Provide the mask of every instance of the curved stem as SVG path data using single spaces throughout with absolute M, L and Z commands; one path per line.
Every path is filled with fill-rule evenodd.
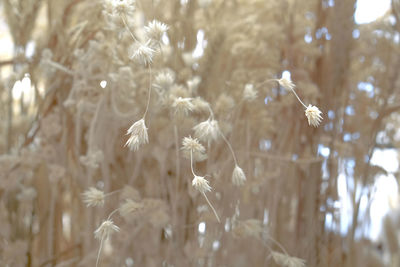
M 193 175 L 196 176 L 195 172 L 194 174 L 193 163 L 193 154 L 191 149 L 190 154 L 191 166 L 191 170 Z
M 119 208 L 116 209 L 110 213 L 107 220 L 110 220 L 112 215 L 118 211 L 119 211 Z
M 302 101 L 292 87 L 291 90 L 294 94 L 300 103 L 307 109 L 307 107 Z
M 139 42 L 138 41 L 134 35 L 129 28 L 127 24 L 125 18 L 124 20 L 124 15 L 120 15 L 121 18 L 126 28 L 135 42 Z
M 118 189 L 120 190 L 116 190 L 105 194 L 104 196 L 107 197 L 122 191 L 124 189 Z
M 180 169 L 180 164 L 179 147 L 179 135 L 178 128 L 176 124 L 176 122 L 174 122 L 174 135 L 176 151 L 176 191 L 177 193 L 179 189 L 179 185 Z
M 46 63 L 53 67 L 70 75 L 72 76 L 75 74 L 72 71 L 60 64 L 56 62 L 49 60 L 47 60 Z
M 209 110 L 211 119 L 214 120 L 214 114 L 209 104 L 207 106 Z
M 266 237 L 275 243 L 286 255 L 289 255 L 287 251 L 284 249 L 282 245 L 271 237 Z
M 103 244 L 103 237 L 101 240 L 99 249 L 96 262 L 96 267 L 98 266 L 99 261 L 100 257 Z
M 208 204 L 212 210 L 216 217 L 218 222 L 220 223 L 221 222 L 219 217 L 216 211 L 212 205 L 204 192 L 202 193 L 206 200 Z
M 255 89 L 257 89 L 263 85 L 267 83 L 272 81 L 276 81 L 276 79 L 270 79 L 266 80 L 255 86 Z
M 151 71 L 151 66 L 149 65 L 150 76 L 149 79 L 149 87 L 148 96 L 146 108 L 143 116 L 143 119 L 145 119 L 146 114 L 147 114 L 150 103 L 151 95 L 151 86 L 152 88 L 151 83 L 152 74 Z
M 233 157 L 235 164 L 236 165 L 238 165 L 237 160 L 235 154 L 231 145 L 225 136 L 219 128 L 218 127 L 218 131 L 229 148 Z

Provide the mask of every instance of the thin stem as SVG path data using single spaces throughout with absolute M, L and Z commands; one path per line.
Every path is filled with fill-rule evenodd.
M 130 34 L 132 38 L 135 42 L 139 42 L 131 31 L 127 24 L 125 18 L 124 20 L 124 15 L 122 15 L 120 16 L 124 24 L 126 29 L 127 29 Z
M 228 146 L 232 154 L 235 164 L 236 165 L 238 165 L 237 160 L 235 154 L 231 145 L 227 139 L 219 128 L 220 127 L 217 127 L 218 131 Z M 214 114 L 210 106 L 211 105 L 207 105 L 207 106 L 209 110 L 211 119 L 214 120 Z
M 218 129 L 218 130 L 223 139 L 229 148 L 233 157 L 235 164 L 236 165 L 238 165 L 237 160 L 235 154 L 231 145 L 225 136 L 219 128 Z
M 204 192 L 202 192 L 202 193 L 206 200 L 209 206 L 210 206 L 216 217 L 218 222 L 220 223 L 221 222 L 219 217 L 216 211 L 212 205 Z
M 112 215 L 118 211 L 119 211 L 119 208 L 116 209 L 109 214 L 111 215 L 109 215 L 107 220 L 110 220 Z
M 73 76 L 74 73 L 70 70 L 62 65 L 56 62 L 49 60 L 47 60 L 46 63 L 53 67 L 70 75 Z
M 106 197 L 110 196 L 114 194 L 122 191 L 122 189 L 118 189 L 120 190 L 116 190 L 105 194 L 104 196 Z
M 152 75 L 151 71 L 151 67 L 149 64 L 149 70 L 150 74 L 149 81 L 149 86 L 148 97 L 147 102 L 146 109 L 143 116 L 143 119 L 145 119 L 146 114 L 147 114 L 150 103 L 151 95 L 151 87 L 152 89 L 151 82 Z
M 292 87 L 291 90 L 302 105 L 307 109 L 307 107 L 302 101 Z
M 174 125 L 174 135 L 175 139 L 176 153 L 176 191 L 177 193 L 179 189 L 179 185 L 180 169 L 180 164 L 179 147 L 179 135 L 178 128 L 175 122 Z
M 191 149 L 190 153 L 191 167 L 191 169 L 193 176 L 196 176 L 195 172 L 194 174 L 193 163 L 193 154 Z
M 275 79 L 270 79 L 266 80 L 255 86 L 255 89 L 257 89 L 263 85 L 269 82 L 274 81 L 278 81 Z
M 99 249 L 96 262 L 96 267 L 98 266 L 99 261 L 100 257 L 103 244 L 103 237 L 101 240 Z
M 286 255 L 289 255 L 287 251 L 284 249 L 282 245 L 271 237 L 266 237 L 275 243 Z
M 213 121 L 214 119 L 214 114 L 209 104 L 207 106 L 210 113 L 210 116 Z

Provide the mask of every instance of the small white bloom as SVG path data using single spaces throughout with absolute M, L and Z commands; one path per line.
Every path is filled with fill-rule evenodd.
M 200 7 L 203 8 L 207 8 L 212 2 L 212 0 L 199 0 L 197 1 Z
M 131 199 L 126 199 L 125 203 L 122 204 L 119 209 L 121 216 L 126 217 L 130 214 L 143 208 L 143 204 L 135 201 Z
M 271 254 L 273 258 L 276 263 L 285 267 L 306 267 L 305 260 L 296 257 L 292 257 L 286 254 L 281 253 L 273 251 L 272 250 Z
M 210 107 L 209 103 L 204 100 L 200 97 L 195 97 L 192 102 L 194 106 L 194 111 L 200 113 L 208 113 L 210 109 Z
M 103 222 L 94 233 L 96 239 L 100 240 L 104 240 L 109 238 L 113 232 L 119 232 L 120 230 L 120 228 L 114 224 L 112 220 L 107 220 Z
M 104 159 L 104 155 L 102 151 L 97 149 L 98 150 L 92 150 L 87 152 L 87 154 L 80 157 L 80 162 L 87 167 L 93 169 L 97 169 L 100 165 L 101 163 Z
M 205 153 L 205 149 L 203 145 L 195 138 L 193 138 L 189 136 L 190 137 L 184 137 L 182 142 L 183 146 L 182 148 L 183 150 L 187 150 L 193 152 Z
M 93 187 L 91 187 L 82 194 L 83 198 L 83 202 L 86 203 L 87 207 L 103 206 L 104 204 L 105 196 L 104 192 L 97 189 Z
M 283 77 L 282 78 L 277 80 L 279 84 L 279 85 L 288 90 L 293 90 L 295 87 L 295 85 L 290 79 Z
M 190 137 L 185 137 L 183 138 L 182 147 L 183 153 L 186 158 L 190 159 L 191 155 L 192 155 L 194 161 L 201 161 L 206 159 L 207 158 L 206 151 L 203 145 L 195 138 L 193 138 L 189 136 Z
M 186 82 L 187 84 L 187 86 L 190 92 L 196 92 L 196 91 L 198 88 L 201 82 L 201 78 L 198 76 L 196 76 Z
M 305 111 L 305 114 L 308 120 L 309 125 L 312 126 L 317 127 L 320 123 L 322 119 L 322 115 L 321 117 L 322 112 L 315 106 L 313 106 L 310 104 Z
M 132 15 L 135 8 L 134 3 L 135 5 L 135 0 L 105 0 L 104 6 L 107 12 L 113 14 L 120 16 L 128 17 Z
M 219 133 L 218 122 L 215 120 L 208 119 L 208 120 L 202 122 L 195 126 L 194 126 L 193 130 L 195 131 L 195 136 L 200 140 L 205 142 L 209 142 L 217 140 L 219 136 Z
M 148 41 L 144 44 L 140 43 L 135 43 L 131 48 L 131 54 L 130 59 L 136 60 L 138 62 L 143 65 L 148 65 L 152 63 L 152 61 L 155 51 L 150 45 L 150 41 Z
M 192 186 L 201 193 L 205 193 L 209 191 L 211 191 L 211 187 L 210 187 L 209 183 L 204 177 L 195 175 L 192 181 Z
M 257 90 L 254 88 L 253 84 L 246 84 L 243 92 L 243 96 L 244 100 L 251 102 L 255 100 L 257 98 L 258 94 Z
M 131 135 L 127 142 L 126 142 L 125 146 L 127 146 L 132 150 L 137 151 L 140 145 L 149 143 L 148 142 L 148 135 L 147 130 L 144 119 L 141 119 L 133 124 L 127 131 L 127 135 L 129 134 Z
M 28 202 L 32 203 L 32 201 L 36 198 L 37 194 L 36 190 L 32 187 L 24 187 L 22 190 L 16 197 L 19 201 L 24 202 Z
M 245 173 L 244 173 L 243 169 L 236 165 L 233 171 L 232 176 L 232 181 L 234 185 L 239 186 L 243 185 L 245 183 L 246 179 Z
M 194 108 L 194 106 L 191 101 L 192 101 L 192 98 L 187 98 L 177 97 L 179 98 L 175 98 L 173 103 L 172 106 L 175 110 L 175 114 L 187 116 Z
M 171 72 L 172 71 L 165 71 L 158 73 L 155 78 L 154 87 L 160 91 L 168 91 L 174 83 L 175 78 Z
M 139 137 L 136 135 L 131 135 L 127 141 L 125 145 L 125 146 L 129 146 L 127 147 L 132 151 L 138 151 L 140 146 L 140 144 Z
M 166 33 L 169 27 L 165 24 L 159 21 L 155 20 L 149 22 L 148 26 L 145 26 L 145 30 L 148 37 L 150 39 L 159 43 L 164 33 Z

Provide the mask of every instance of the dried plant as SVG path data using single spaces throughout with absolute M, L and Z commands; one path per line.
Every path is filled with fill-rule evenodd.
M 1 47 L 12 47 L 12 51 L 0 56 L 0 198 L 0 266 L 285 266 L 289 267 L 318 266 L 399 266 L 399 210 L 395 204 L 384 221 L 380 241 L 369 241 L 370 218 L 367 214 L 374 198 L 374 184 L 379 174 L 398 176 L 398 171 L 390 173 L 370 161 L 377 148 L 398 150 L 400 143 L 399 134 L 400 89 L 399 67 L 400 1 L 393 0 L 391 11 L 369 24 L 354 24 L 355 0 L 341 1 L 300 0 L 268 1 L 250 0 L 227 1 L 219 0 L 53 0 L 2 0 L 0 6 L 6 27 L 0 36 Z M 351 209 L 343 213 L 343 193 Z

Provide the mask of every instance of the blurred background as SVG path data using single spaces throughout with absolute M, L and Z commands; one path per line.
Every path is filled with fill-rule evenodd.
M 121 266 L 349 266 L 400 266 L 399 148 L 400 144 L 400 0 L 112 0 L 0 0 L 0 266 L 97 266 Z M 247 177 L 243 186 L 234 186 L 231 177 L 235 163 L 223 138 L 204 144 L 208 157 L 194 163 L 196 171 L 208 179 L 213 190 L 206 194 L 222 220 L 218 223 L 206 201 L 191 185 L 191 163 L 181 149 L 183 137 L 194 136 L 193 127 L 208 118 L 210 106 Z M 163 32 L 151 65 L 144 66 L 132 60 L 136 42 L 146 42 L 146 26 L 154 19 L 166 24 L 169 30 Z M 142 118 L 147 102 L 149 86 L 152 93 L 146 121 L 150 141 L 135 152 L 124 146 L 128 138 L 125 133 L 132 123 Z M 283 77 L 292 80 L 303 103 L 318 106 L 324 119 L 318 127 L 309 126 L 302 106 L 293 94 L 272 80 Z M 96 240 L 93 233 L 113 211 L 112 220 L 121 230 L 105 240 Z M 84 194 L 91 186 L 101 191 L 102 205 L 87 208 Z M 178 114 L 174 100 L 184 98 L 193 102 L 188 114 Z M 161 90 L 162 75 L 167 73 L 171 80 L 167 90 Z M 121 212 L 127 202 L 136 204 L 129 212 Z M 286 256 L 284 260 L 274 257 L 274 251 Z M 117 10 L 119 3 L 127 10 Z

